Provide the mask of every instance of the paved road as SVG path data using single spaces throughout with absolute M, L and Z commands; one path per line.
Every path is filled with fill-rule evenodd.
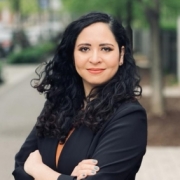
M 36 120 L 36 118 L 41 110 L 44 102 L 44 96 L 38 94 L 35 89 L 31 88 L 29 83 L 32 76 L 29 77 L 10 88 L 7 89 L 7 91 L 3 91 L 0 95 L 0 180 L 8 180 L 13 179 L 11 175 L 12 169 L 13 171 L 14 157 L 15 153 L 17 152 Z
M 9 83 L 8 86 L 0 87 L 0 180 L 13 180 L 11 173 L 13 169 L 14 160 L 14 155 L 18 150 L 28 134 L 34 124 L 39 113 L 40 112 L 44 102 L 44 97 L 38 94 L 34 89 L 30 87 L 29 82 L 34 76 L 31 72 L 33 72 L 33 67 L 27 71 L 24 67 L 20 72 L 18 68 L 14 70 L 17 72 L 13 73 L 13 77 L 21 72 L 21 76 L 19 75 L 13 83 Z M 136 180 L 180 180 L 180 147 L 147 147 L 147 153 L 144 158 L 141 168 L 137 176 Z M 9 70 L 12 74 L 13 69 Z M 28 71 L 29 75 L 26 75 Z

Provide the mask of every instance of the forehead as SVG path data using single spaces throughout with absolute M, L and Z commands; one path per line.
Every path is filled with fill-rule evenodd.
M 90 25 L 83 29 L 79 35 L 78 36 L 76 42 L 77 43 L 81 41 L 110 41 L 115 43 L 116 41 L 114 35 L 111 30 L 108 24 L 101 22 L 96 22 L 98 23 L 94 23 Z

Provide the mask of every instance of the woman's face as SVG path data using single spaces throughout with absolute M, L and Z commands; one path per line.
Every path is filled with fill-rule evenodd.
M 120 55 L 118 44 L 115 38 L 108 25 L 104 23 L 100 22 L 97 23 L 91 24 L 91 25 L 83 29 L 77 38 L 75 45 L 74 52 L 74 61 L 76 70 L 81 77 L 84 85 L 86 95 L 88 95 L 91 89 L 95 86 L 103 84 L 110 80 L 116 73 L 119 67 L 123 62 L 124 51 L 124 47 L 122 47 Z

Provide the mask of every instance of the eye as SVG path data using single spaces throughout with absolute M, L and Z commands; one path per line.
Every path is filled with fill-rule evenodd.
M 80 50 L 78 51 L 86 52 L 90 49 L 87 47 L 82 47 L 78 49 Z
M 109 47 L 103 47 L 102 50 L 108 52 L 112 51 L 113 49 Z

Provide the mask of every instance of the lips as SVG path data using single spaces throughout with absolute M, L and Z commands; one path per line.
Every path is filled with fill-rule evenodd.
M 93 74 L 97 74 L 101 73 L 106 69 L 100 68 L 91 68 L 87 69 L 89 73 Z

